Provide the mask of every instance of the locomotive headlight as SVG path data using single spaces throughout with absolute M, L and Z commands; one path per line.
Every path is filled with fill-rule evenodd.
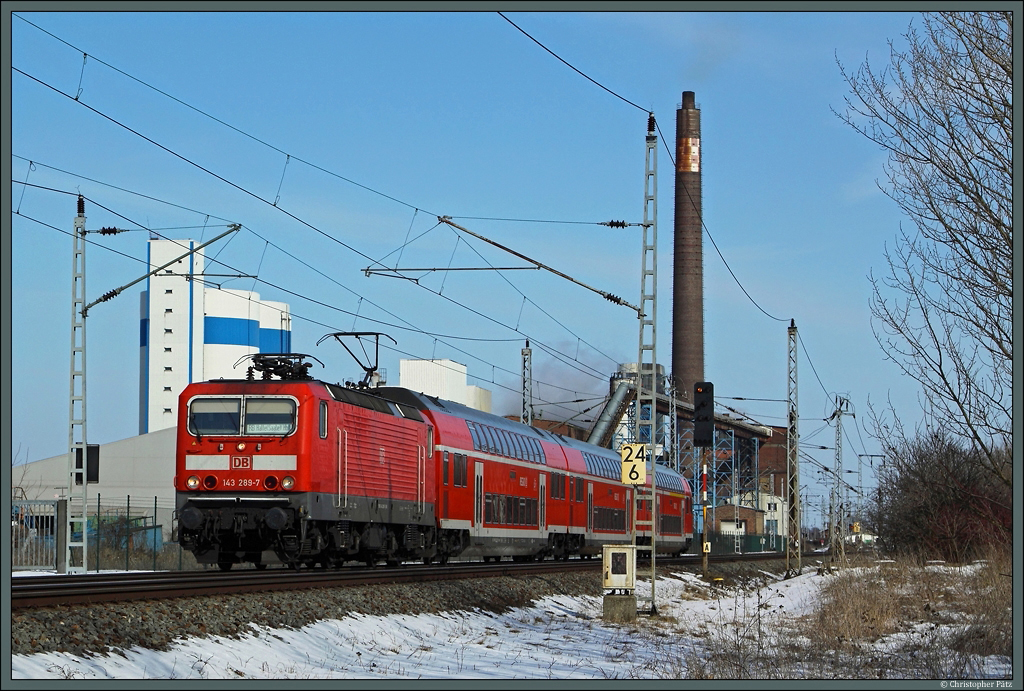
M 240 442 L 236 445 L 237 450 L 241 451 L 245 449 L 246 444 L 244 442 Z
M 286 476 L 281 480 L 281 485 L 282 489 L 287 490 L 291 490 L 295 483 L 294 477 L 290 476 Z
M 186 485 L 188 489 L 193 490 L 197 489 L 200 484 L 200 478 L 194 475 L 188 477 L 186 481 Z

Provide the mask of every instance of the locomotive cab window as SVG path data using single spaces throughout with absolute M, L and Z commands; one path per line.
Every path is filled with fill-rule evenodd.
M 245 403 L 245 434 L 254 435 L 286 435 L 295 430 L 295 402 L 289 399 L 278 399 L 246 398 Z
M 189 431 L 200 436 L 211 435 L 238 435 L 240 428 L 240 399 L 233 398 L 227 399 L 204 398 L 192 401 L 188 417 Z

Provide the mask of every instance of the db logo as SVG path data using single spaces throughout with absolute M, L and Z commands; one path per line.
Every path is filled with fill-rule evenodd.
M 231 456 L 231 469 L 252 469 L 252 458 L 248 456 Z

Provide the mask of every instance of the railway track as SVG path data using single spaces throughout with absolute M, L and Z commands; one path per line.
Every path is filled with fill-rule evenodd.
M 263 570 L 156 572 L 122 572 L 13 577 L 11 588 L 11 609 L 53 606 L 267 591 L 343 587 L 506 576 L 518 576 L 567 571 L 599 571 L 601 559 L 574 559 L 566 561 L 512 562 L 456 562 L 441 566 L 433 565 L 408 564 L 395 568 L 345 568 L 334 570 L 293 570 L 284 568 Z M 779 555 L 770 553 L 749 555 L 717 555 L 710 558 L 711 563 L 734 561 L 777 560 Z M 682 557 L 658 559 L 658 565 L 700 565 L 699 555 L 687 555 Z M 637 568 L 643 577 L 642 564 Z

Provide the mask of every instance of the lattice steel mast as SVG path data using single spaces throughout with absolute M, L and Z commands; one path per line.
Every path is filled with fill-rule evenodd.
M 787 576 L 799 575 L 801 571 L 801 513 L 799 487 L 799 454 L 797 375 L 797 328 L 793 319 L 788 329 L 788 415 L 787 438 L 787 476 L 786 497 L 788 513 L 788 527 L 786 561 Z
M 522 360 L 522 396 L 523 394 L 521 417 L 521 422 L 526 425 L 532 426 L 533 422 L 532 370 L 532 350 L 527 339 L 526 346 L 521 350 Z
M 66 551 L 64 555 L 64 564 L 68 573 L 85 573 L 87 566 L 87 476 L 86 399 L 86 324 L 83 312 L 85 305 L 85 248 L 86 222 L 84 196 L 78 195 L 77 214 L 74 220 L 70 374 L 68 475 Z M 80 563 L 73 559 L 73 553 L 78 548 L 81 552 Z M 80 531 L 80 538 L 75 539 L 76 525 Z M 77 467 L 80 458 L 81 470 Z
M 830 519 L 829 542 L 830 566 L 843 566 L 847 565 L 845 550 L 846 524 L 846 512 L 842 498 L 843 469 L 842 462 L 842 416 L 847 412 L 849 405 L 849 400 L 841 396 L 836 396 L 836 409 L 832 416 L 836 423 L 834 478 L 830 502 Z
M 637 486 L 632 508 L 634 523 L 633 539 L 635 545 L 638 529 L 649 526 L 651 555 L 651 579 L 650 614 L 656 614 L 655 592 L 656 572 L 656 466 L 655 447 L 657 432 L 657 413 L 656 400 L 658 384 L 656 348 L 657 286 L 657 142 L 655 117 L 649 113 L 646 141 L 644 204 L 639 340 L 638 344 L 636 409 L 634 437 L 637 443 L 649 444 L 650 454 L 649 486 Z M 637 504 L 642 501 L 650 501 L 649 521 L 637 521 Z M 645 364 L 650 374 L 650 385 L 645 385 Z M 642 420 L 645 407 L 650 411 L 647 421 Z M 649 599 L 638 595 L 639 602 Z M 648 427 L 646 435 L 643 427 Z

